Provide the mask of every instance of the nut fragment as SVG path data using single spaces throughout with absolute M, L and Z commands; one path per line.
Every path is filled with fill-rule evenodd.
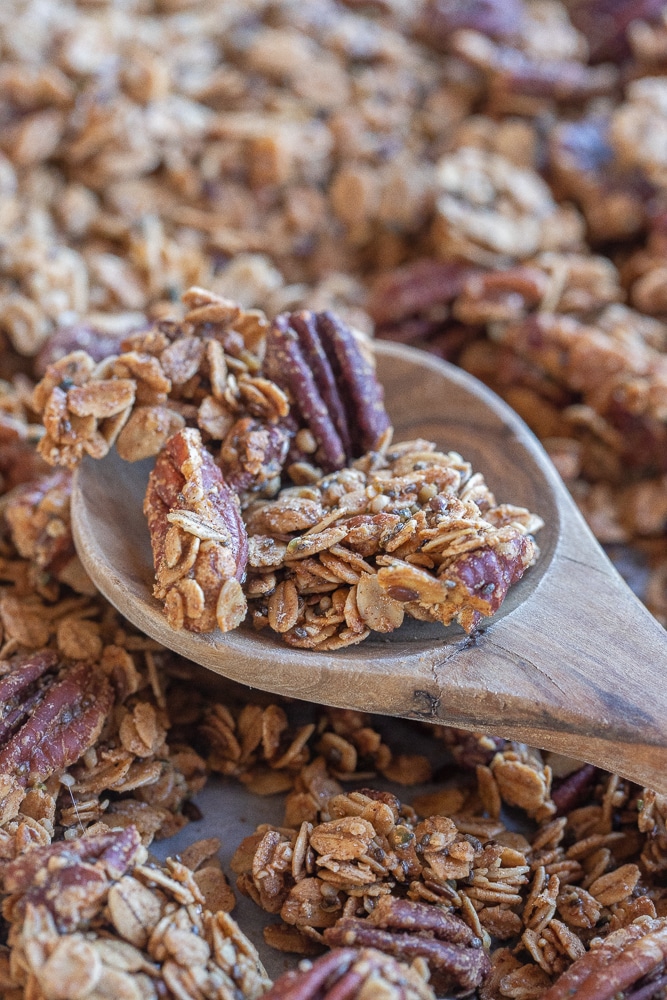
M 55 665 L 52 654 L 48 652 L 19 662 L 15 669 L 15 682 L 11 675 L 3 680 L 10 711 L 4 718 L 2 728 L 5 739 L 0 746 L 0 804 L 3 820 L 11 819 L 17 813 L 22 797 L 21 790 L 38 783 L 74 763 L 98 739 L 113 701 L 113 691 L 103 672 L 91 670 L 90 664 L 84 661 L 41 684 L 34 690 L 35 682 Z M 17 695 L 26 700 L 22 709 L 20 702 L 11 708 Z
M 206 995 L 242 996 L 256 1000 L 270 984 L 254 947 L 227 913 L 208 909 L 191 870 L 175 859 L 168 859 L 164 865 L 146 864 L 146 852 L 134 827 L 35 849 L 4 867 L 3 876 L 11 945 L 18 960 L 15 985 L 25 989 L 37 983 L 47 1000 L 73 1000 L 98 995 L 138 998 L 193 990 L 198 982 Z
M 313 963 L 304 961 L 297 970 L 287 972 L 277 980 L 266 996 L 268 1000 L 327 1000 L 342 997 L 351 1000 L 361 1000 L 365 997 L 381 996 L 397 1000 L 434 1000 L 435 994 L 415 969 L 397 961 L 371 948 L 356 950 L 352 948 L 337 948 L 328 954 L 320 957 Z
M 331 313 L 302 313 L 280 315 L 273 323 L 268 337 L 265 363 L 268 374 L 289 392 L 301 421 L 311 432 L 317 445 L 314 457 L 326 472 L 342 468 L 349 460 L 377 447 L 390 425 L 384 408 L 382 390 L 355 334 Z
M 185 429 L 172 437 L 160 454 L 151 473 L 144 506 L 150 532 L 156 570 L 155 596 L 164 601 L 168 621 L 175 628 L 185 627 L 195 632 L 210 631 L 217 625 L 224 631 L 236 627 L 245 616 L 246 606 L 238 584 L 244 577 L 247 558 L 247 538 L 236 495 L 225 483 L 220 471 L 202 444 L 199 432 L 193 429 Z
M 377 948 L 403 960 L 413 960 L 419 956 L 427 961 L 434 986 L 440 992 L 467 995 L 480 985 L 490 969 L 490 964 L 481 942 L 463 921 L 426 904 L 407 901 L 385 896 L 380 898 L 368 919 L 342 918 L 334 927 L 324 931 L 324 938 L 331 946 L 352 945 Z

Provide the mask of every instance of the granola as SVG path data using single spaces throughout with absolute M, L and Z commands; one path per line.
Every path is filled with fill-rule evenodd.
M 391 1000 L 431 1000 L 435 995 L 418 968 L 394 960 L 381 952 L 371 948 L 356 950 L 352 948 L 339 948 L 311 963 L 306 960 L 301 963 L 298 970 L 286 973 L 277 980 L 266 996 L 271 1000 L 286 1000 L 297 997 L 307 1000 L 314 998 L 321 1000 L 343 996 L 351 1000 L 379 994 Z
M 4 913 L 10 925 L 9 940 L 13 955 L 12 987 L 53 1000 L 67 996 L 94 997 L 112 994 L 130 997 L 185 995 L 258 998 L 270 983 L 254 947 L 225 910 L 211 908 L 202 879 L 197 880 L 197 845 L 192 844 L 192 869 L 182 860 L 168 859 L 163 866 L 149 860 L 134 826 L 121 831 L 113 831 L 37 849 L 3 866 Z
M 95 365 L 86 352 L 75 352 L 50 365 L 32 396 L 46 426 L 39 448 L 50 464 L 76 465 L 84 453 L 103 458 L 114 439 L 122 458 L 139 459 L 158 451 L 144 503 L 156 571 L 155 597 L 163 601 L 169 625 L 197 632 L 234 629 L 245 619 L 248 599 L 255 628 L 268 625 L 290 645 L 334 649 L 362 641 L 371 631 L 388 632 L 401 626 L 404 614 L 448 625 L 455 619 L 468 631 L 500 608 L 508 590 L 538 558 L 532 534 L 543 524 L 538 516 L 508 504 L 498 505 L 481 477 L 457 453 L 443 454 L 429 441 L 402 442 L 389 447 L 392 433 L 375 370 L 361 339 L 331 312 L 280 314 L 267 330 L 252 317 L 262 362 L 249 352 L 234 326 L 249 328 L 241 307 L 194 288 L 184 298 L 190 309 L 182 325 L 163 322 L 124 341 L 125 352 Z M 147 434 L 145 420 L 151 407 L 168 415 L 158 436 Z M 138 448 L 128 453 L 127 430 L 139 434 Z M 227 374 L 234 358 L 245 358 L 237 376 Z M 257 493 L 277 498 L 262 504 Z
M 166 620 L 175 628 L 186 627 L 193 631 L 211 631 L 215 624 L 224 632 L 235 627 L 245 618 L 246 604 L 240 584 L 245 575 L 247 555 L 247 539 L 236 494 L 225 482 L 220 470 L 202 444 L 199 432 L 188 428 L 169 438 L 150 475 L 144 506 L 152 542 L 156 572 L 155 596 L 165 601 Z
M 186 426 L 197 429 L 249 513 L 275 500 L 292 468 L 300 502 L 283 498 L 269 516 L 272 526 L 249 542 L 248 601 L 272 627 L 286 635 L 304 605 L 332 621 L 341 612 L 337 590 L 357 593 L 342 609 L 357 625 L 380 606 L 369 554 L 346 563 L 330 546 L 293 565 L 326 589 L 304 598 L 283 565 L 286 546 L 322 520 L 307 486 L 321 480 L 332 425 L 286 414 L 292 390 L 261 374 L 271 317 L 338 315 L 347 326 L 423 347 L 479 375 L 521 413 L 541 439 L 600 541 L 629 550 L 626 564 L 650 609 L 667 624 L 664 361 L 667 339 L 664 255 L 666 17 L 662 0 L 491 0 L 485 3 L 277 2 L 6 0 L 0 7 L 2 134 L 0 138 L 0 726 L 0 751 L 15 763 L 26 725 L 31 761 L 4 769 L 6 819 L 0 826 L 0 867 L 73 844 L 65 870 L 100 874 L 110 893 L 88 927 L 64 933 L 37 907 L 0 928 L 0 992 L 10 1000 L 54 996 L 255 995 L 269 984 L 202 967 L 201 913 L 227 909 L 233 901 L 208 844 L 191 847 L 192 879 L 211 903 L 187 903 L 173 870 L 150 869 L 159 886 L 132 867 L 116 879 L 94 858 L 76 861 L 83 839 L 120 838 L 133 849 L 174 832 L 197 814 L 191 798 L 213 772 L 261 794 L 286 793 L 284 826 L 268 862 L 275 884 L 293 839 L 306 874 L 291 902 L 292 924 L 272 924 L 266 940 L 312 955 L 332 929 L 302 922 L 337 915 L 343 891 L 309 871 L 318 854 L 298 832 L 340 819 L 321 812 L 351 782 L 437 780 L 395 815 L 408 870 L 428 872 L 390 885 L 380 856 L 367 853 L 368 879 L 343 901 L 345 920 L 368 924 L 375 911 L 407 903 L 426 905 L 437 920 L 457 915 L 484 945 L 493 937 L 490 971 L 477 990 L 481 1000 L 540 1000 L 544 996 L 663 996 L 667 805 L 663 796 L 581 764 L 480 734 L 438 729 L 431 762 L 396 745 L 394 730 L 364 715 L 326 710 L 301 718 L 287 702 L 204 696 L 184 665 L 120 621 L 81 573 L 71 545 L 67 472 L 49 472 L 36 449 L 66 465 L 116 446 L 128 459 L 157 455 L 169 437 Z M 431 996 L 431 989 L 388 958 L 345 951 L 301 973 L 308 997 L 341 989 L 355 995 Z M 420 816 L 434 838 L 456 826 L 455 852 L 409 847 Z M 358 417 L 345 381 L 335 427 L 340 442 Z M 55 749 L 32 722 L 46 715 L 67 738 Z M 80 701 L 81 690 L 114 699 L 99 731 L 95 703 Z M 524 835 L 503 828 L 504 806 L 530 817 Z M 53 900 L 63 887 L 57 857 L 42 876 Z M 385 602 L 374 623 L 388 628 L 408 606 Z M 159 907 L 173 907 L 171 933 L 161 924 L 144 940 Z M 329 829 L 315 845 L 334 849 L 343 832 Z M 319 369 L 318 394 L 331 407 L 330 385 Z M 355 875 L 361 861 L 352 857 L 335 874 Z M 66 733 L 71 693 L 78 725 Z M 278 986 L 278 996 L 301 988 L 301 979 Z M 72 377 L 58 364 L 76 351 Z M 268 542 L 280 524 L 287 537 Z
M 333 649 L 363 640 L 371 630 L 387 633 L 399 627 L 405 614 L 447 625 L 455 619 L 469 632 L 483 616 L 497 612 L 508 590 L 536 560 L 538 551 L 531 534 L 541 526 L 541 519 L 522 508 L 497 502 L 481 476 L 459 454 L 439 452 L 432 442 L 419 440 L 388 445 L 357 460 L 349 468 L 298 488 L 285 489 L 275 500 L 251 506 L 245 513 L 250 542 L 248 591 L 252 594 L 255 574 L 269 570 L 276 583 L 250 604 L 255 627 L 271 626 L 288 644 L 308 648 Z

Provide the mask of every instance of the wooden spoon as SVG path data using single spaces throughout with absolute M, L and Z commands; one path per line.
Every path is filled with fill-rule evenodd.
M 152 594 L 153 566 L 142 501 L 152 460 L 129 465 L 113 453 L 100 463 L 86 460 L 76 474 L 72 502 L 74 536 L 80 559 L 100 591 L 137 627 L 167 647 L 212 670 L 247 685 L 309 701 L 485 731 L 582 759 L 667 793 L 667 634 L 626 586 L 593 537 L 539 443 L 515 413 L 483 385 L 465 373 L 422 352 L 378 341 L 375 346 L 379 374 L 398 441 L 419 436 L 461 453 L 487 480 L 499 500 L 524 505 L 545 519 L 538 537 L 541 559 L 510 592 L 499 613 L 469 637 L 461 629 L 411 622 L 390 635 L 373 634 L 362 644 L 331 653 L 292 649 L 270 635 L 244 626 L 232 633 L 201 635 L 171 629 Z

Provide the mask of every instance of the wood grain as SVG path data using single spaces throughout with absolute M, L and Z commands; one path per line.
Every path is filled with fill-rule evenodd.
M 397 345 L 376 343 L 377 362 L 397 440 L 420 435 L 461 453 L 485 476 L 499 500 L 523 504 L 542 516 L 546 524 L 538 538 L 542 558 L 511 591 L 501 610 L 472 637 L 458 629 L 411 622 L 392 634 L 373 637 L 358 646 L 327 654 L 290 649 L 264 632 L 258 635 L 245 626 L 229 634 L 196 635 L 170 629 L 151 593 L 153 574 L 150 545 L 141 507 L 151 461 L 129 465 L 113 454 L 101 462 L 85 461 L 75 477 L 73 516 L 76 546 L 84 565 L 101 591 L 130 621 L 158 641 L 207 668 L 248 685 L 310 701 L 486 731 L 586 760 L 667 793 L 667 634 L 629 590 L 594 539 L 537 440 L 511 409 L 481 384 L 457 369 L 425 354 Z

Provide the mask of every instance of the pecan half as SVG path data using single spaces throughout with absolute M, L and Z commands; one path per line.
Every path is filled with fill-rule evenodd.
M 304 311 L 299 313 L 283 314 L 275 319 L 268 336 L 265 363 L 267 374 L 291 395 L 293 411 L 297 413 L 301 424 L 311 431 L 317 444 L 314 459 L 326 472 L 343 468 L 347 461 L 377 447 L 390 425 L 383 403 L 383 392 L 376 378 L 373 367 L 361 348 L 358 336 L 330 312 L 315 313 Z
M 372 947 L 406 961 L 422 958 L 428 962 L 434 986 L 440 994 L 467 995 L 480 985 L 490 970 L 490 962 L 480 938 L 476 937 L 462 919 L 431 905 L 403 900 L 390 896 L 382 896 L 367 919 L 345 917 L 338 920 L 335 926 L 324 931 L 324 939 L 330 945 Z
M 241 517 L 238 497 L 224 481 L 221 471 L 203 445 L 200 432 L 187 427 L 171 437 L 159 455 L 150 476 L 144 506 L 150 532 L 156 573 L 155 596 L 165 602 L 165 610 L 170 626 L 198 632 L 212 631 L 217 625 L 223 632 L 235 627 L 245 618 L 246 604 L 241 585 L 245 572 L 248 549 L 246 531 Z
M 298 969 L 286 973 L 275 982 L 272 989 L 265 995 L 265 1000 L 353 1000 L 364 997 L 379 996 L 400 1000 L 431 1000 L 435 994 L 417 971 L 374 949 L 338 948 L 318 959 L 313 963 L 303 962 Z
M 107 895 L 113 881 L 122 876 L 142 849 L 138 831 L 131 826 L 123 830 L 113 831 L 68 842 L 60 842 L 33 850 L 9 863 L 3 870 L 4 891 L 10 894 L 7 910 L 13 919 L 19 919 L 29 905 L 46 907 L 53 917 L 60 931 L 73 930 L 95 914 Z
M 664 975 L 652 981 L 653 974 L 662 972 L 667 953 L 667 920 L 643 917 L 628 926 L 615 931 L 573 963 L 543 996 L 543 1000 L 564 1000 L 575 996 L 579 1000 L 610 1000 L 619 995 L 638 997 L 648 1000 L 655 995 L 659 995 L 664 987 Z
M 62 673 L 49 685 L 44 684 L 45 676 L 55 665 L 52 653 L 46 651 L 20 661 L 14 672 L 3 679 L 9 710 L 2 723 L 6 741 L 0 750 L 0 818 L 4 821 L 13 817 L 18 810 L 25 789 L 70 766 L 97 740 L 113 703 L 113 692 L 107 677 L 100 671 L 93 671 L 89 662 L 83 661 Z
M 25 720 L 31 711 L 43 699 L 46 683 L 44 677 L 53 671 L 57 663 L 57 656 L 53 650 L 43 650 L 31 655 L 21 657 L 13 662 L 11 671 L 0 680 L 0 745 L 5 744 Z

